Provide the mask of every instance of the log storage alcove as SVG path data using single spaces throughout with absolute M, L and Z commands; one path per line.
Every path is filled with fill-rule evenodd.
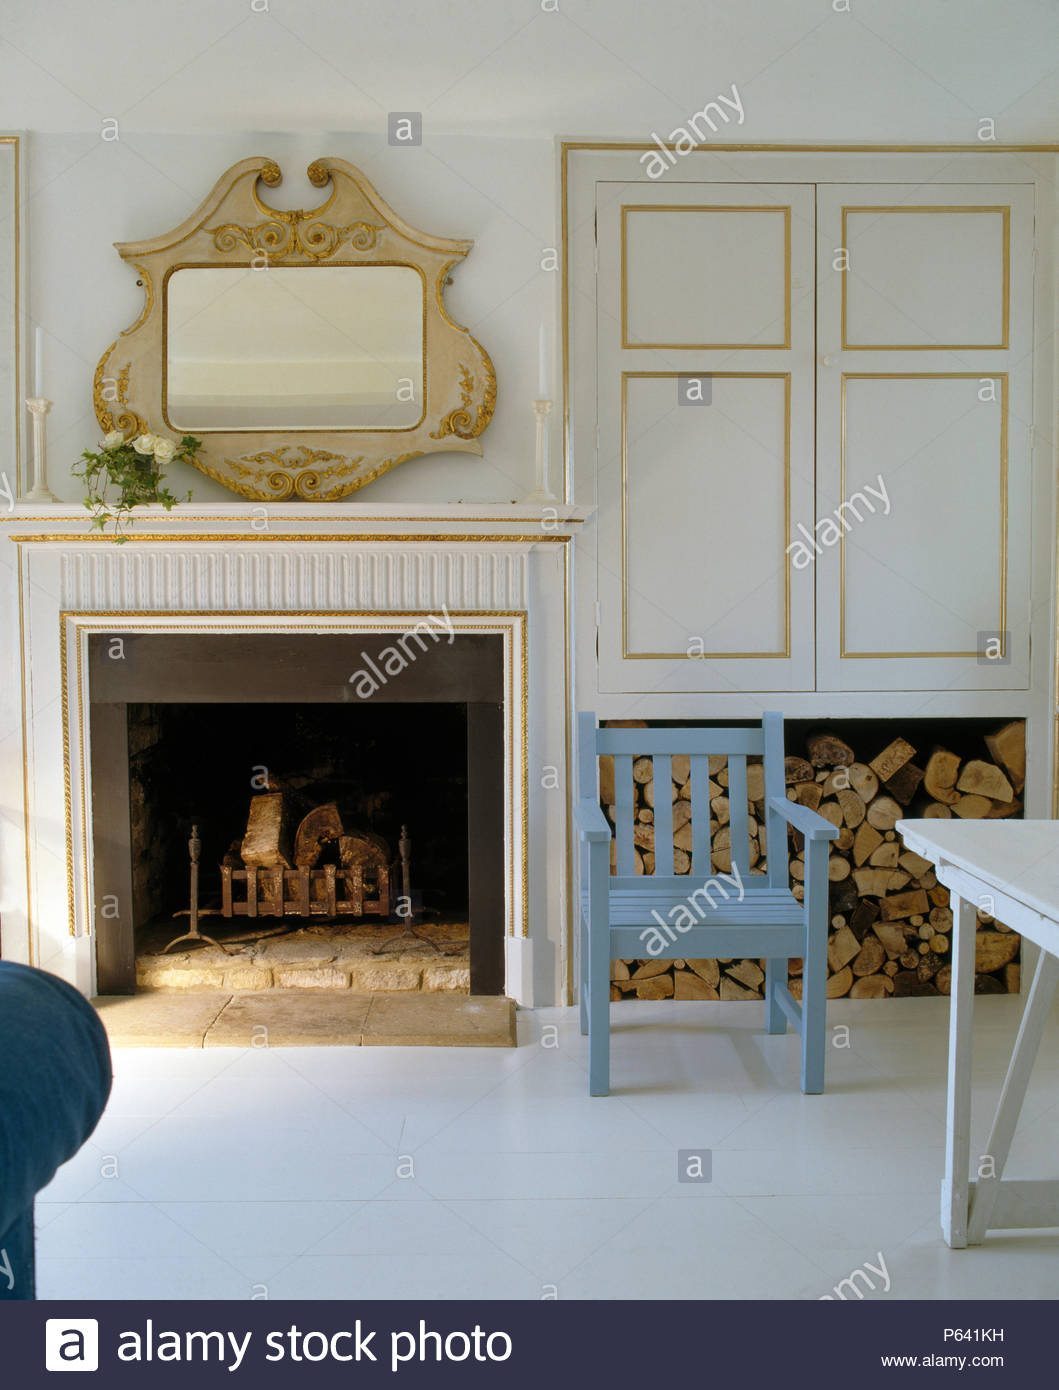
M 787 720 L 786 795 L 830 819 L 840 832 L 830 852 L 829 998 L 883 998 L 949 994 L 952 919 L 947 890 L 938 883 L 931 864 L 903 846 L 893 827 L 901 817 L 995 818 L 1021 815 L 1026 772 L 1025 721 L 850 721 L 828 727 Z M 611 998 L 739 1000 L 763 998 L 764 960 L 645 959 L 612 962 Z M 980 911 L 976 950 L 976 992 L 1017 994 L 1020 986 L 1019 935 Z M 654 806 L 663 789 L 656 787 L 650 758 L 634 761 L 636 874 L 654 872 Z M 713 873 L 731 872 L 727 767 L 724 757 L 710 757 L 711 852 Z M 689 873 L 691 839 L 688 759 L 672 758 L 672 784 L 675 872 Z M 747 766 L 747 785 L 751 872 L 764 873 L 766 862 L 763 779 L 760 763 Z M 601 805 L 613 825 L 616 819 L 612 760 L 601 759 Z M 791 882 L 796 897 L 803 893 L 804 847 L 792 829 Z M 801 961 L 791 961 L 790 988 L 798 997 Z M 611 720 L 609 727 L 648 727 L 643 720 Z

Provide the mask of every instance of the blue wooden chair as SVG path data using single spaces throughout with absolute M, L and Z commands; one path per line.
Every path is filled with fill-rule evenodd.
M 824 1088 L 828 914 L 828 844 L 839 832 L 827 819 L 786 797 L 783 722 L 780 713 L 764 713 L 761 728 L 643 729 L 600 729 L 593 713 L 578 714 L 579 787 L 575 814 L 580 846 L 580 1031 L 589 1037 L 590 1095 L 609 1094 L 610 960 L 625 958 L 766 958 L 765 1007 L 767 1032 L 782 1035 L 791 1021 L 802 1039 L 801 1086 L 804 1093 L 820 1093 Z M 633 762 L 636 757 L 652 756 L 656 789 L 667 789 L 671 782 L 671 758 L 677 754 L 690 755 L 692 849 L 690 874 L 674 873 L 671 797 L 660 793 L 654 804 L 655 873 L 634 875 Z M 708 756 L 727 755 L 732 868 L 729 874 L 711 875 Z M 750 874 L 747 787 L 747 755 L 763 755 L 768 874 Z M 614 756 L 617 875 L 610 870 L 611 828 L 599 805 L 598 756 Z M 799 903 L 789 888 L 787 825 L 794 826 L 805 837 L 805 903 Z M 802 1002 L 795 1001 L 787 986 L 787 958 L 803 958 Z

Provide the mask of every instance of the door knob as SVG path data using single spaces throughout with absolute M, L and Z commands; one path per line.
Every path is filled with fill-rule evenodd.
M 833 366 L 836 359 L 834 354 L 830 353 L 825 353 L 821 359 L 821 363 L 825 368 L 829 368 Z

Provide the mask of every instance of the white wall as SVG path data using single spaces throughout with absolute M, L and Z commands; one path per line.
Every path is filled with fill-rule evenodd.
M 540 270 L 542 252 L 558 242 L 554 136 L 664 137 L 708 100 L 736 86 L 744 115 L 716 135 L 727 141 L 971 142 L 989 118 L 1001 143 L 1054 140 L 1059 96 L 1054 74 L 1059 8 L 1045 0 L 800 0 L 533 0 L 395 0 L 386 4 L 324 0 L 36 0 L 33 5 L 7 5 L 0 45 L 0 129 L 29 130 L 30 315 L 46 328 L 47 392 L 55 401 L 50 430 L 52 486 L 67 500 L 80 494 L 65 468 L 98 433 L 91 407 L 91 378 L 99 354 L 139 313 L 141 295 L 110 243 L 162 233 L 191 213 L 226 166 L 250 154 L 271 154 L 285 170 L 285 186 L 270 196 L 286 207 L 320 201 L 300 172 L 315 155 L 335 154 L 359 164 L 400 213 L 429 230 L 478 242 L 448 294 L 452 311 L 485 343 L 499 371 L 499 408 L 483 441 L 486 459 L 450 454 L 405 463 L 350 500 L 508 501 L 531 488 L 537 328 L 543 313 L 557 322 L 557 276 Z M 385 141 L 387 111 L 423 112 L 423 148 L 394 150 Z M 172 475 L 201 500 L 231 501 L 233 496 L 190 469 Z

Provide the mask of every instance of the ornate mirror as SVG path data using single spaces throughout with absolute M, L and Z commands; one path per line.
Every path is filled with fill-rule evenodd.
M 307 171 L 313 187 L 332 188 L 324 203 L 313 209 L 287 211 L 267 206 L 259 188 L 279 185 L 281 172 L 272 160 L 252 157 L 228 169 L 200 208 L 174 231 L 149 241 L 117 244 L 118 253 L 136 269 L 145 294 L 143 314 L 104 354 L 95 373 L 95 409 L 101 428 L 197 435 L 205 444 L 193 465 L 243 497 L 258 500 L 333 499 L 348 495 L 408 458 L 444 450 L 482 453 L 479 438 L 493 414 L 497 385 L 489 356 L 469 332 L 449 319 L 443 301 L 449 273 L 474 243 L 431 236 L 405 224 L 352 165 L 335 158 L 316 159 Z

